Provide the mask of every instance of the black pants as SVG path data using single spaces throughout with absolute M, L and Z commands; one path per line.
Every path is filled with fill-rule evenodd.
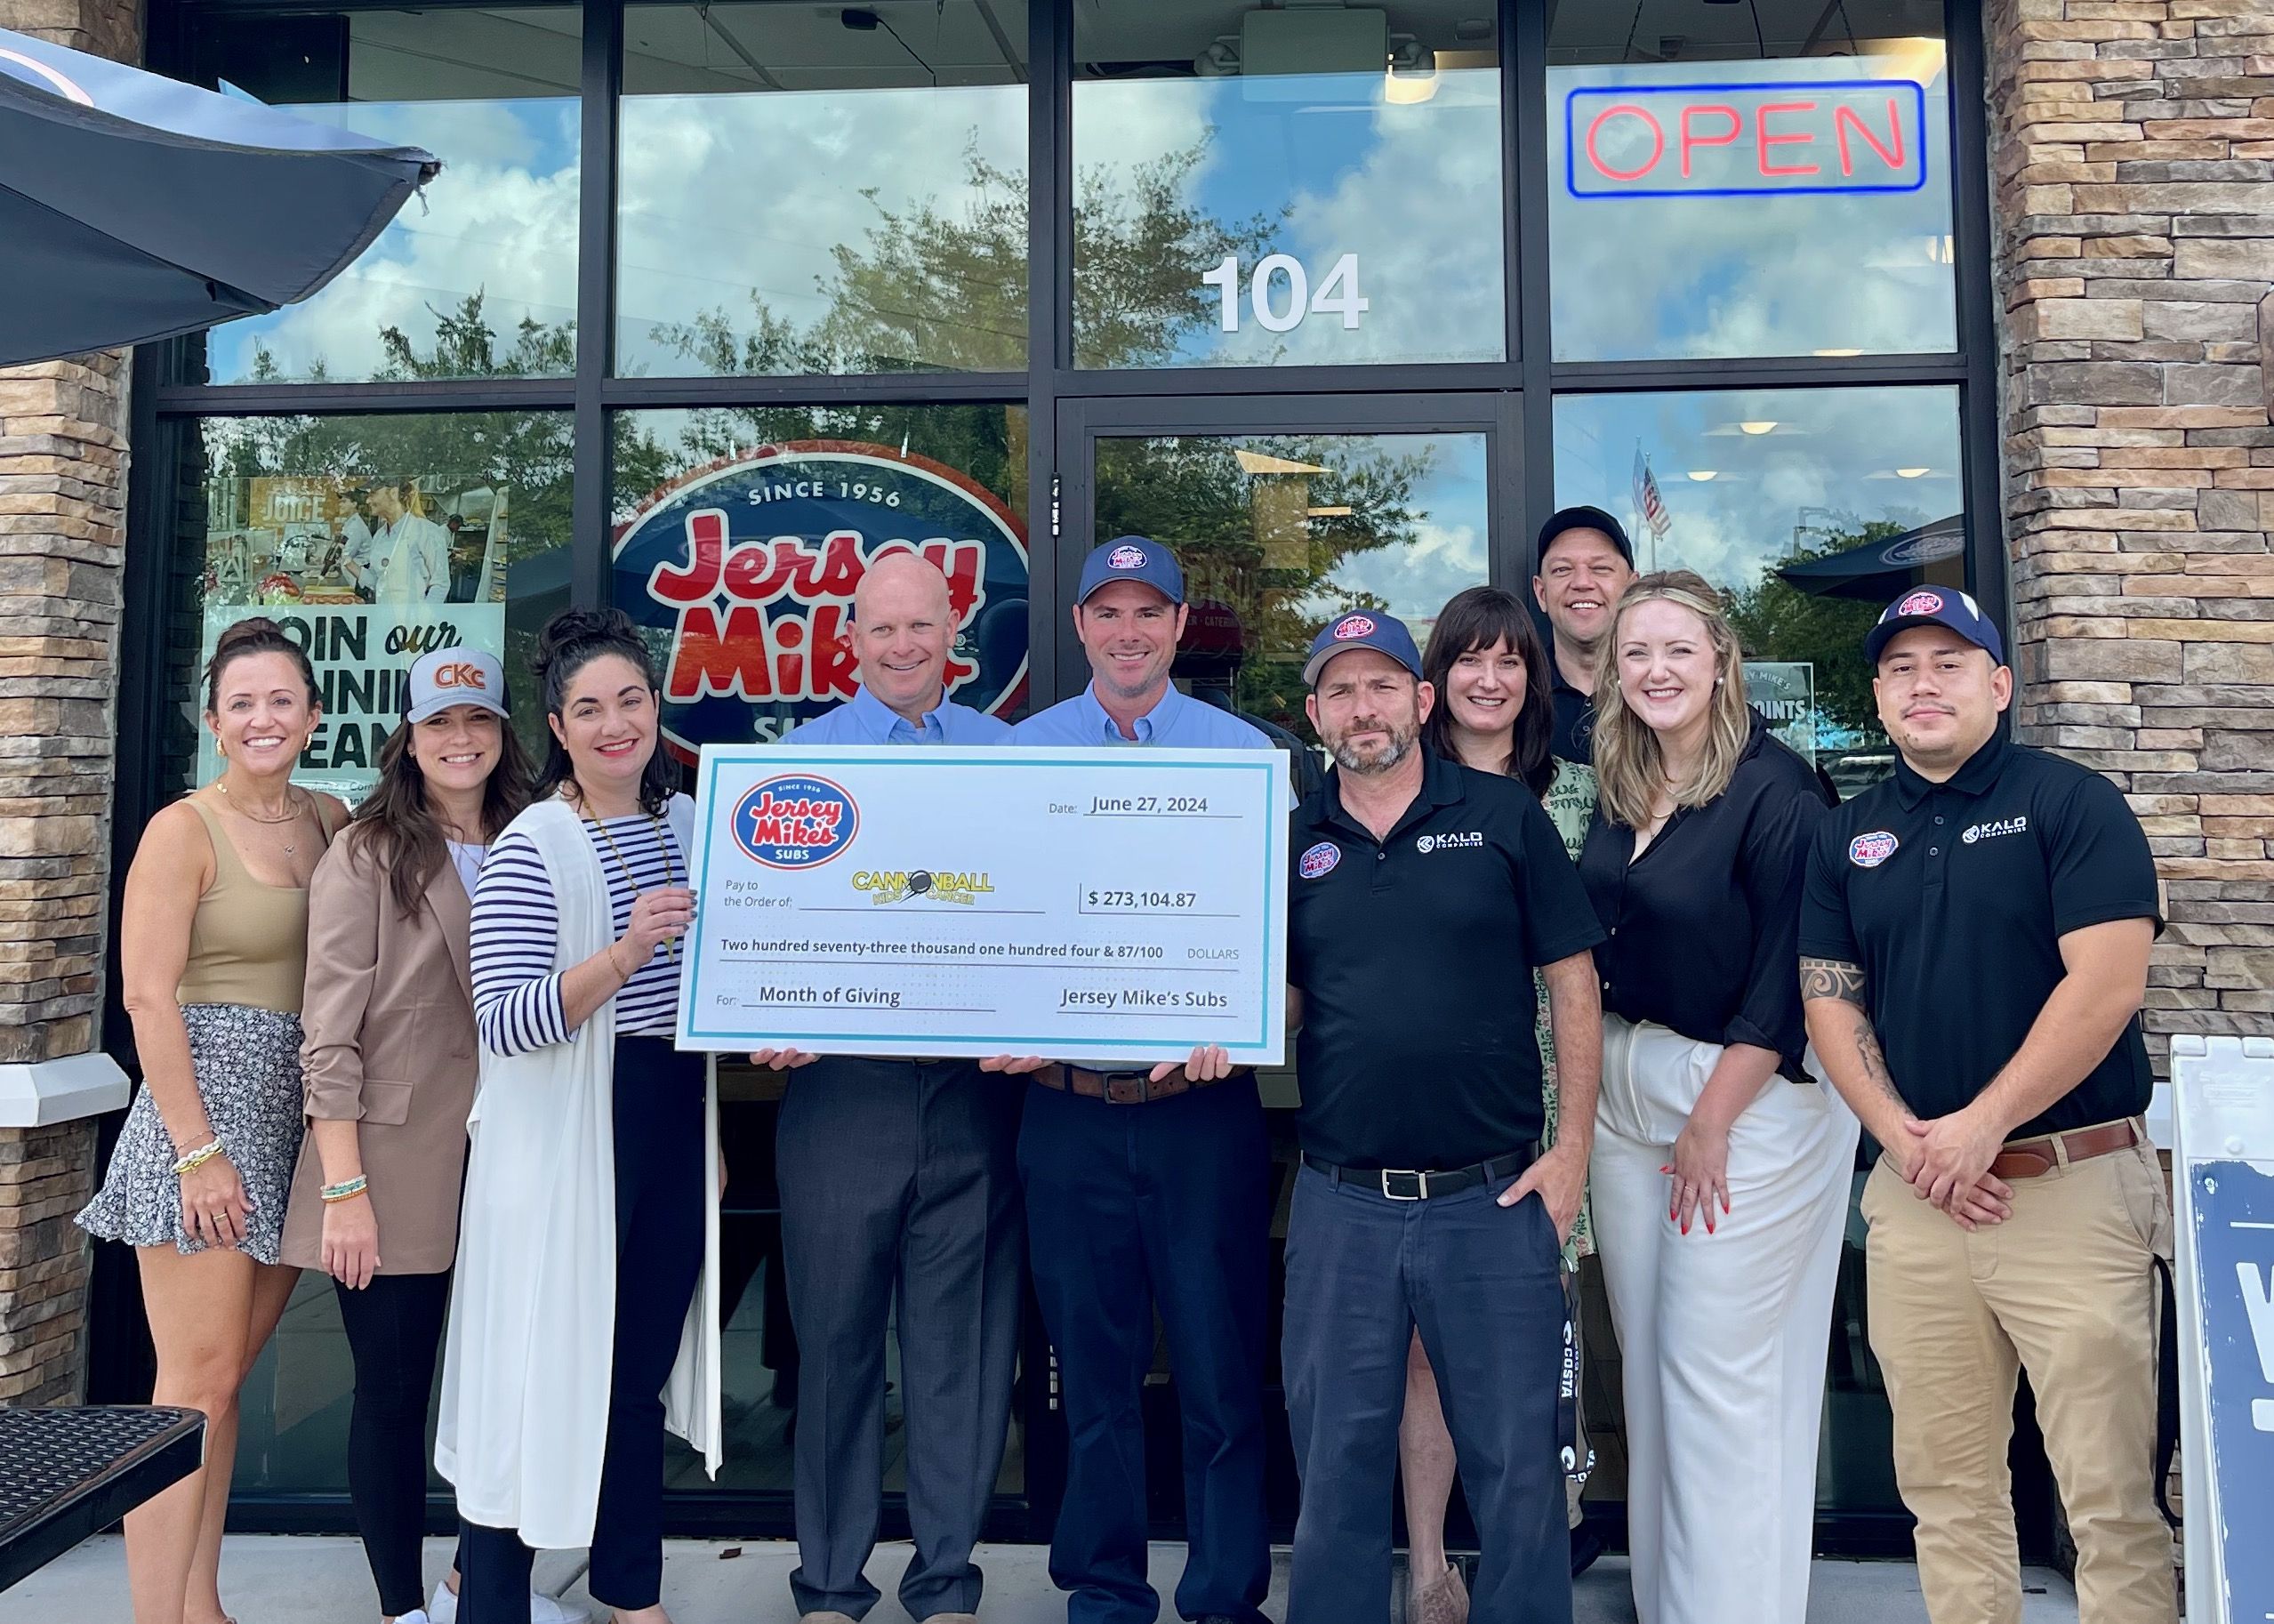
M 915 1546 L 898 1593 L 911 1619 L 978 1610 L 983 1577 L 970 1558 L 992 1498 L 1006 1439 L 1021 1297 L 1022 1215 L 1015 1154 L 1021 1081 L 981 1073 L 975 1062 L 834 1057 L 794 1073 L 780 1113 L 777 1142 L 789 1301 L 803 1354 L 795 1451 L 796 1524 L 801 1562 L 789 1581 L 800 1614 L 833 1610 L 863 1619 L 880 1597 L 863 1571 L 877 1543 L 882 1492 L 888 1318 L 896 1298 L 904 1403 L 907 1511 Z
M 701 1271 L 704 1229 L 704 1057 L 674 1051 L 668 1040 L 620 1036 L 615 1042 L 613 1103 L 617 1261 L 610 1400 L 588 1586 L 595 1600 L 623 1612 L 657 1605 L 662 1575 L 663 1388 L 669 1378 Z M 533 1553 L 514 1531 L 461 1524 L 461 1624 L 526 1624 Z M 599 1418 L 563 1416 L 560 1426 L 592 1425 Z
M 376 1274 L 361 1290 L 333 1283 L 354 1367 L 354 1389 L 347 1467 L 352 1507 L 384 1615 L 396 1617 L 424 1605 L 421 1558 L 427 1489 L 426 1422 L 446 1315 L 451 1274 Z
M 1289 1616 L 1303 1624 L 1378 1624 L 1390 1611 L 1394 1482 L 1409 1342 L 1417 1329 L 1431 1362 L 1482 1547 L 1470 1614 L 1472 1624 L 1571 1624 L 1572 1608 L 1558 1407 L 1563 1306 L 1557 1235 L 1537 1194 L 1505 1209 L 1496 1202 L 1513 1178 L 1425 1200 L 1404 1201 L 1304 1168 L 1298 1172 L 1285 1250 L 1286 1298 L 1282 1363 L 1302 1499 L 1291 1555 Z

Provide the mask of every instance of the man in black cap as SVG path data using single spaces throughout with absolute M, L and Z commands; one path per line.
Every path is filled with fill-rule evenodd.
M 1289 1218 L 1282 1363 L 1302 1500 L 1293 1548 L 1288 1618 L 1302 1624 L 1377 1624 L 1390 1612 L 1391 1504 L 1409 1347 L 1417 1328 L 1439 1383 L 1466 1492 L 1483 1544 L 1469 1617 L 1474 1624 L 1570 1624 L 1571 1600 L 1559 1412 L 1565 1316 L 1559 1252 L 1579 1209 L 1591 1141 L 1603 1033 L 1591 949 L 1603 935 L 1550 819 L 1520 781 L 1427 755 L 1418 736 L 1434 697 L 1407 628 L 1384 613 L 1344 613 L 1319 633 L 1306 667 L 1308 714 L 1335 762 L 1326 784 L 1293 815 L 1289 917 L 1290 1008 L 1298 1010 L 1302 1160 Z M 1543 969 L 1559 1065 L 1562 1111 L 1555 1148 L 1541 1154 L 1542 1097 L 1533 1001 L 1508 994 Z
M 1963 591 L 1923 586 L 1891 604 L 1866 641 L 1881 721 L 1900 754 L 1893 777 L 1834 810 L 1811 851 L 1799 942 L 1808 1033 L 1827 1072 L 1884 1150 L 1864 1191 L 1870 1331 L 1893 1407 L 1896 1481 L 1914 1516 L 1922 1588 L 1933 1624 L 2019 1624 L 2021 1600 L 2006 1453 L 2018 1370 L 2025 1368 L 2078 1556 L 2076 1577 L 2082 1624 L 2171 1624 L 2176 1607 L 2170 1540 L 2157 1515 L 2155 1258 L 2168 1253 L 2171 1223 L 2164 1181 L 2144 1125 L 2152 1083 L 2139 1017 L 2159 912 L 2155 867 L 2141 828 L 2116 787 L 2094 772 L 1997 736 L 2013 690 L 1997 629 Z
M 1590 764 L 1595 663 L 1603 639 L 1611 631 L 1619 598 L 1635 577 L 1633 547 L 1619 520 L 1600 508 L 1581 505 L 1562 509 L 1550 517 L 1539 534 L 1533 593 L 1552 627 L 1551 663 L 1555 724 L 1551 752 L 1558 760 Z

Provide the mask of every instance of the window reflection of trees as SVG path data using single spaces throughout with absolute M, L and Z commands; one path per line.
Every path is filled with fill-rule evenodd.
M 1392 436 L 1319 435 L 1110 438 L 1097 443 L 1097 536 L 1139 533 L 1174 547 L 1185 570 L 1189 599 L 1230 609 L 1241 640 L 1231 688 L 1235 707 L 1310 738 L 1300 670 L 1312 639 L 1329 620 L 1347 608 L 1410 611 L 1336 579 L 1346 563 L 1362 555 L 1410 546 L 1428 516 L 1415 496 L 1437 463 L 1436 447 Z

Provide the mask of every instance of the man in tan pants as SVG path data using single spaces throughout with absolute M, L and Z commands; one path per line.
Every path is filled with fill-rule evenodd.
M 1934 1624 L 2019 1624 L 2021 1595 L 2006 1453 L 2017 1372 L 2026 1368 L 2077 1555 L 2080 1624 L 2169 1624 L 2177 1616 L 2170 1538 L 2156 1510 L 2156 1257 L 2170 1250 L 2169 1202 L 2142 1122 L 2152 1084 L 2138 1018 L 2159 907 L 2146 838 L 2117 789 L 2094 773 L 1997 736 L 2013 687 L 1996 630 L 1964 592 L 1922 587 L 1891 605 L 1866 642 L 1881 720 L 1901 755 L 1894 776 L 1828 817 L 1810 856 L 1799 944 L 1808 1032 L 1824 1067 L 1884 1152 L 1864 1191 L 1871 1339 L 1892 1401 L 1897 1483 L 1915 1518 L 1922 1588 Z

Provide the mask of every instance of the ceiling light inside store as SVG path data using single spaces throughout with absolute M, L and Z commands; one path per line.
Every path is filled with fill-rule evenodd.
M 1241 447 L 1234 447 L 1235 461 L 1243 473 L 1253 475 L 1324 474 L 1331 471 L 1323 466 L 1299 462 Z
M 1739 426 L 1745 435 L 1758 436 L 1768 434 L 1779 426 L 1775 420 L 1751 420 L 1740 422 Z
M 1401 77 L 1394 57 L 1385 70 L 1384 100 L 1390 105 L 1415 105 L 1430 101 L 1437 94 L 1438 82 L 1434 67 L 1426 74 L 1410 71 Z
M 1687 471 L 1686 477 L 1692 481 L 1702 482 L 1709 481 L 1716 478 L 1718 470 L 1692 470 Z
M 1820 348 L 1812 351 L 1815 356 L 1826 358 L 1847 358 L 1860 356 L 1862 352 L 1860 348 Z
M 1924 476 L 1932 470 L 1926 467 L 1915 466 L 1913 467 L 1900 467 L 1894 470 L 1898 477 L 1907 479 L 1914 479 Z

